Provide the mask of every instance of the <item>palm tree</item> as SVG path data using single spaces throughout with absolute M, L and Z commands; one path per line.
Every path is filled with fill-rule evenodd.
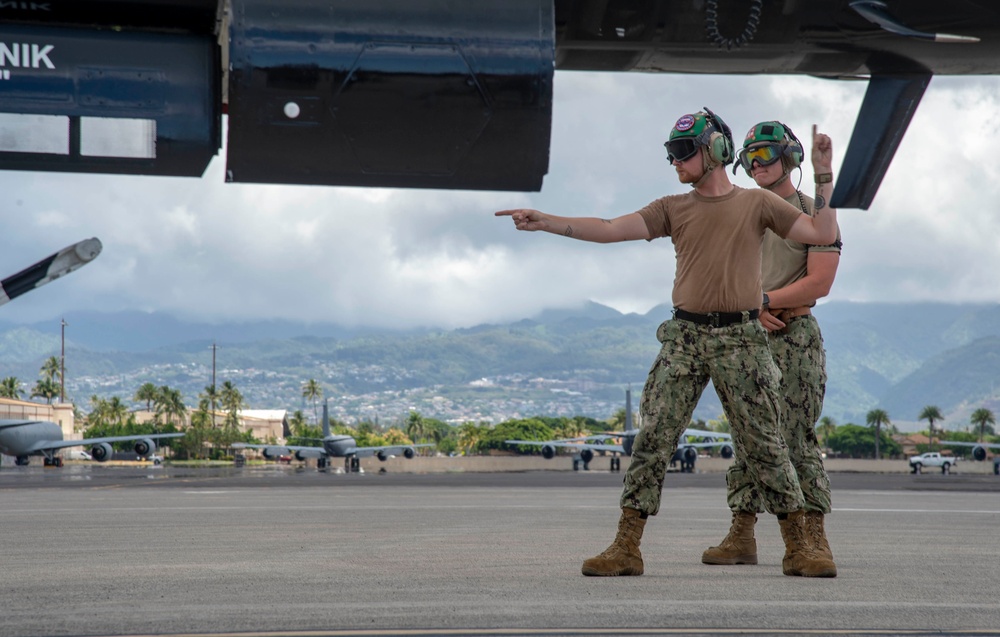
M 420 442 L 419 438 L 425 437 L 426 431 L 426 426 L 423 418 L 417 411 L 411 411 L 408 418 L 405 433 L 415 442 Z
M 133 398 L 134 402 L 146 402 L 146 411 L 152 411 L 152 404 L 157 398 L 157 387 L 151 382 L 146 382 L 137 390 Z
M 36 382 L 34 389 L 32 390 L 31 397 L 41 397 L 46 399 L 48 404 L 51 404 L 52 400 L 60 394 L 60 387 L 55 381 L 43 378 Z
M 227 413 L 224 423 L 224 428 L 230 430 L 230 434 L 238 429 L 239 419 L 238 415 L 240 410 L 245 406 L 245 401 L 243 396 L 231 381 L 224 381 L 220 394 L 222 405 Z
M 820 419 L 817 430 L 818 435 L 825 447 L 829 436 L 835 433 L 837 425 L 835 420 L 829 416 L 824 416 Z
M 221 398 L 217 388 L 214 384 L 206 386 L 200 397 L 202 400 L 207 402 L 208 406 L 205 411 L 211 413 L 211 426 L 215 428 L 215 420 L 216 404 L 219 403 Z
M 928 420 L 929 424 L 929 435 L 930 445 L 933 450 L 934 426 L 934 422 L 937 420 L 943 420 L 940 410 L 937 406 L 929 405 L 930 406 L 925 406 L 918 417 L 918 420 Z
M 164 386 L 159 389 L 160 410 L 165 417 L 165 423 L 172 423 L 176 416 L 179 420 L 182 426 L 187 414 L 187 409 L 184 403 L 181 391 Z
M 458 446 L 464 450 L 467 454 L 471 454 L 477 447 L 482 437 L 482 431 L 480 427 L 470 422 L 465 422 L 460 428 L 458 438 Z
M 314 415 L 316 419 L 315 422 L 319 423 L 317 404 L 318 400 L 323 394 L 323 390 L 315 379 L 310 379 L 303 384 L 302 395 L 305 399 L 314 401 Z
M 978 408 L 970 415 L 970 420 L 973 425 L 978 425 L 979 429 L 979 436 L 978 441 L 983 443 L 986 426 L 988 425 L 992 426 L 996 424 L 996 418 L 991 410 L 984 408 Z
M 295 410 L 289 420 L 289 429 L 293 436 L 303 436 L 303 430 L 306 424 L 306 420 L 301 410 Z
M 869 411 L 866 418 L 867 424 L 875 427 L 875 460 L 880 459 L 880 443 L 881 429 L 882 425 L 890 424 L 888 413 L 881 409 L 874 409 Z
M 41 368 L 40 373 L 46 379 L 53 382 L 61 378 L 61 368 L 59 358 L 55 356 L 52 356 L 46 359 Z
M 103 412 L 105 420 L 109 424 L 120 425 L 124 425 L 128 417 L 128 410 L 119 397 L 113 396 L 110 400 L 105 402 Z
M 21 382 L 14 375 L 0 380 L 0 397 L 14 399 L 19 399 L 24 393 L 20 386 Z

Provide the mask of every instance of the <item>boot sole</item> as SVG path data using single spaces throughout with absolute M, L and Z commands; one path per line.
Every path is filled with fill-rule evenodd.
M 818 578 L 835 578 L 837 575 L 836 567 L 832 569 L 829 569 L 808 573 L 796 570 L 783 570 L 783 574 L 789 576 L 813 577 Z
M 585 566 L 581 569 L 584 576 L 603 576 L 607 577 L 616 576 L 640 576 L 644 573 L 642 569 L 627 568 L 612 572 L 603 571 Z
M 702 563 L 710 565 L 758 565 L 758 559 L 756 554 L 752 554 L 750 555 L 743 555 L 732 558 L 716 558 L 703 555 L 702 559 Z

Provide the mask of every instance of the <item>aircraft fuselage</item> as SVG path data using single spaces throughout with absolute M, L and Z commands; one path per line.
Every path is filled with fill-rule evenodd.
M 324 438 L 323 443 L 324 448 L 330 457 L 345 457 L 353 454 L 357 447 L 355 439 L 348 435 L 334 435 Z
M 61 427 L 55 423 L 44 421 L 25 421 L 22 425 L 3 427 L 0 431 L 0 452 L 16 457 L 33 454 L 33 447 L 40 441 L 58 441 L 63 440 L 63 433 Z

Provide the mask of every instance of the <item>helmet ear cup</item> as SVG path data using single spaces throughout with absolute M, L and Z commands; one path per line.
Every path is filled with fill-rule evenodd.
M 706 146 L 708 150 L 709 158 L 713 161 L 723 165 L 727 165 L 733 161 L 735 148 L 732 136 L 731 130 L 719 116 L 706 107 L 702 107 L 709 121 L 712 125 L 712 131 L 707 140 Z
M 784 130 L 787 142 L 783 153 L 788 160 L 788 169 L 791 170 L 800 166 L 804 158 L 804 152 L 802 144 L 791 129 L 791 128 L 780 122 L 778 122 Z
M 790 170 L 799 167 L 801 164 L 803 159 L 804 153 L 802 146 L 793 142 L 786 146 L 783 151 L 784 157 L 786 158 L 789 171 Z
M 707 146 L 709 156 L 714 162 L 725 165 L 729 163 L 733 157 L 733 147 L 732 143 L 728 137 L 720 132 L 712 132 L 709 138 Z

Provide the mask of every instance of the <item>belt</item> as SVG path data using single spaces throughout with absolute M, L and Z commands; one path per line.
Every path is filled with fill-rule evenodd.
M 704 314 L 699 314 L 688 312 L 678 308 L 674 308 L 673 313 L 673 318 L 704 325 L 708 325 L 714 327 L 723 327 L 735 324 L 750 322 L 757 319 L 759 312 L 757 309 L 739 312 L 715 312 Z
M 802 306 L 797 308 L 777 309 L 772 311 L 772 314 L 779 320 L 786 323 L 792 319 L 804 316 L 811 315 L 811 306 Z

